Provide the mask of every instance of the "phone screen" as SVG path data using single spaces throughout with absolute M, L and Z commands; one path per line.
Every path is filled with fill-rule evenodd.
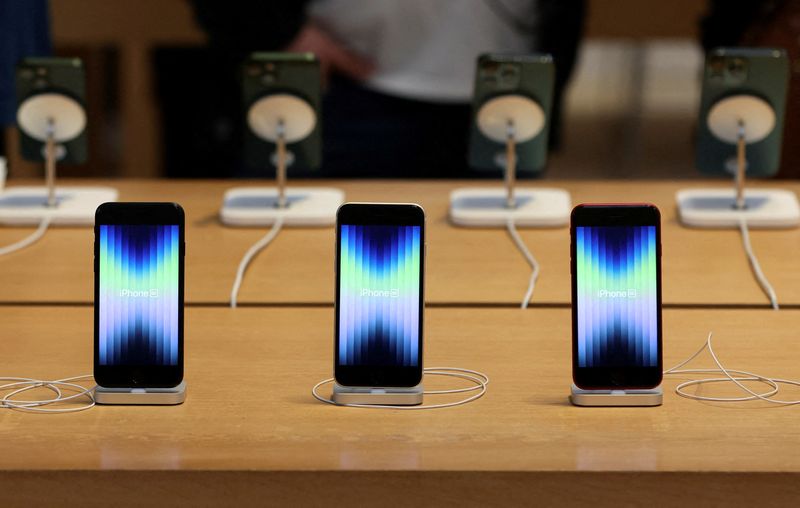
M 577 293 L 577 367 L 653 367 L 659 364 L 659 341 L 657 267 L 657 226 L 577 226 L 575 230 Z
M 342 225 L 340 231 L 340 275 L 338 345 L 338 364 L 344 366 L 378 366 L 415 367 L 419 365 L 420 320 L 421 226 L 383 225 Z
M 174 366 L 179 364 L 180 348 L 179 310 L 180 304 L 180 272 L 181 242 L 179 225 L 124 225 L 98 225 L 98 327 L 97 362 L 103 366 Z

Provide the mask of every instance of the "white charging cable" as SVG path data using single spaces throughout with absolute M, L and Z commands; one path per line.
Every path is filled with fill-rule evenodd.
M 6 255 L 29 246 L 41 239 L 49 227 L 51 220 L 50 216 L 46 215 L 42 217 L 42 218 L 37 228 L 33 233 L 19 241 L 4 247 L 0 247 L 0 256 Z
M 775 291 L 761 269 L 760 264 L 753 250 L 750 239 L 748 226 L 744 217 L 740 217 L 739 224 L 739 229 L 741 234 L 743 246 L 748 259 L 749 263 L 759 285 L 770 301 L 771 305 L 774 310 L 779 310 L 778 300 Z
M 755 400 L 761 400 L 778 405 L 793 405 L 800 404 L 800 400 L 782 400 L 771 398 L 778 393 L 780 384 L 794 385 L 800 387 L 800 381 L 768 377 L 746 371 L 734 369 L 729 369 L 723 366 L 712 347 L 712 339 L 713 333 L 709 332 L 708 336 L 703 346 L 687 359 L 664 372 L 665 375 L 686 374 L 723 374 L 725 377 L 713 377 L 686 381 L 678 385 L 675 389 L 676 394 L 683 397 L 699 401 L 714 402 L 741 402 Z M 748 394 L 740 397 L 718 397 L 704 396 L 685 391 L 687 387 L 724 382 L 733 382 L 742 390 Z M 705 369 L 681 369 L 686 365 L 707 349 L 717 368 Z M 760 393 L 753 391 L 741 382 L 754 381 L 765 384 L 769 387 L 767 391 Z
M 238 292 L 243 281 L 244 275 L 251 261 L 258 253 L 269 245 L 276 237 L 280 231 L 283 225 L 283 215 L 278 215 L 270 230 L 247 251 L 239 264 L 230 297 L 230 308 L 237 308 Z
M 2 256 L 22 249 L 36 242 L 42 238 L 50 224 L 51 220 L 49 216 L 45 215 L 42 218 L 37 228 L 32 234 L 25 238 L 6 247 L 0 247 L 0 256 Z M 4 189 L 7 172 L 7 165 L 5 157 L 0 157 L 0 192 Z
M 15 377 L 0 377 L 0 381 L 8 382 L 0 386 L 0 392 L 7 392 L 0 399 L 0 408 L 12 409 L 31 412 L 46 413 L 68 413 L 82 411 L 90 408 L 95 405 L 94 391 L 96 386 L 88 388 L 75 382 L 82 380 L 93 379 L 93 375 L 85 375 L 53 380 L 45 380 Z M 40 388 L 47 389 L 54 393 L 55 397 L 47 399 L 21 400 L 15 397 L 21 394 Z M 82 398 L 86 400 L 82 405 L 66 407 L 45 407 L 60 404 L 77 401 Z M 75 392 L 70 394 L 64 392 Z
M 466 404 L 480 398 L 486 393 L 489 382 L 488 376 L 478 371 L 454 367 L 432 367 L 423 369 L 424 375 L 435 375 L 459 378 L 472 382 L 473 386 L 455 389 L 423 391 L 423 395 L 438 395 L 464 393 L 477 391 L 477 393 L 458 401 L 446 403 L 426 405 L 406 406 L 379 404 L 358 404 L 352 403 L 340 404 L 319 394 L 319 388 L 327 384 L 334 382 L 334 378 L 325 379 L 314 386 L 311 391 L 314 398 L 322 402 L 333 405 L 349 407 L 406 410 L 415 410 L 438 409 L 458 406 Z
M 521 238 L 515 226 L 513 219 L 509 218 L 506 224 L 508 233 L 518 249 L 531 267 L 531 273 L 527 290 L 520 306 L 522 309 L 526 309 L 532 297 L 540 271 L 540 266 L 538 262 L 527 247 Z

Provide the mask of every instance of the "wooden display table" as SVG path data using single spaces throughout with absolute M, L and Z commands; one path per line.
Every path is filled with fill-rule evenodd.
M 348 201 L 416 201 L 426 208 L 428 219 L 428 247 L 427 298 L 432 305 L 475 304 L 517 306 L 524 294 L 531 271 L 503 229 L 468 229 L 452 227 L 447 220 L 449 192 L 456 187 L 486 182 L 376 180 L 372 181 L 336 181 L 329 183 L 345 190 Z M 737 230 L 691 230 L 677 224 L 673 195 L 679 188 L 708 185 L 708 182 L 611 181 L 567 182 L 536 181 L 531 184 L 564 187 L 572 193 L 573 202 L 650 201 L 659 206 L 663 216 L 663 264 L 664 304 L 669 305 L 767 306 L 767 301 L 751 274 Z M 224 191 L 242 182 L 224 181 L 120 181 L 111 182 L 120 189 L 120 200 L 172 200 L 180 202 L 187 212 L 187 303 L 192 304 L 226 304 L 240 257 L 267 229 L 221 227 L 216 217 Z M 330 228 L 287 229 L 252 263 L 240 292 L 240 302 L 247 304 L 333 304 L 334 229 Z M 85 303 L 92 302 L 92 233 L 90 229 L 54 228 L 37 244 L 21 252 L 0 258 L 0 302 Z M 542 265 L 541 275 L 532 304 L 565 305 L 570 301 L 568 228 L 525 230 L 521 235 Z M 800 230 L 753 231 L 752 244 L 782 303 L 800 306 L 800 275 L 795 254 L 800 248 Z M 0 228 L 0 245 L 6 245 L 31 232 L 30 228 Z M 780 182 L 783 187 L 798 191 L 800 184 Z
M 678 379 L 665 380 L 662 408 L 575 408 L 567 403 L 570 379 L 570 323 L 567 309 L 429 309 L 425 363 L 478 369 L 492 377 L 487 396 L 463 407 L 429 411 L 370 410 L 332 407 L 312 400 L 309 388 L 332 371 L 332 311 L 328 309 L 237 309 L 189 308 L 186 315 L 187 402 L 178 407 L 98 407 L 76 414 L 42 415 L 0 410 L 3 452 L 0 456 L 0 484 L 4 506 L 52 505 L 117 506 L 228 504 L 315 505 L 387 504 L 478 505 L 648 504 L 661 506 L 795 504 L 800 493 L 800 432 L 797 407 L 775 408 L 759 402 L 736 405 L 703 404 L 673 394 Z M 716 331 L 716 351 L 727 365 L 779 377 L 799 378 L 800 344 L 795 336 L 799 312 L 672 310 L 665 311 L 665 361 L 669 366 L 688 356 L 702 343 L 709 329 Z M 90 308 L 0 307 L 0 370 L 3 375 L 58 377 L 91 372 L 92 312 Z M 427 387 L 455 386 L 455 382 L 430 380 Z M 731 393 L 721 387 L 705 389 L 707 393 Z M 798 398 L 798 391 L 786 390 L 783 397 Z

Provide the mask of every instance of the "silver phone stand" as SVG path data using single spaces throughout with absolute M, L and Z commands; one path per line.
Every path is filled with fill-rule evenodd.
M 569 400 L 574 406 L 595 407 L 601 406 L 612 407 L 616 406 L 621 407 L 649 407 L 662 405 L 663 399 L 663 388 L 659 386 L 653 389 L 637 390 L 586 390 L 578 388 L 576 385 L 572 384 Z
M 324 187 L 287 187 L 287 170 L 294 160 L 294 155 L 287 149 L 287 144 L 301 141 L 311 134 L 318 121 L 314 108 L 305 100 L 293 95 L 284 93 L 270 95 L 256 101 L 249 109 L 247 115 L 248 128 L 259 138 L 276 145 L 276 151 L 270 161 L 276 168 L 276 183 L 274 187 L 238 187 L 226 190 L 220 214 L 221 223 L 230 226 L 258 227 L 272 225 L 280 218 L 284 225 L 319 227 L 335 224 L 336 211 L 344 201 L 344 193 L 339 189 Z
M 113 388 L 97 386 L 95 390 L 94 396 L 96 404 L 115 405 L 176 405 L 181 404 L 185 401 L 186 395 L 186 386 L 185 382 L 181 382 L 178 386 L 169 388 Z
M 800 205 L 794 192 L 789 190 L 762 188 L 745 188 L 745 181 L 747 165 L 746 146 L 764 140 L 774 129 L 776 124 L 776 111 L 764 100 L 753 95 L 739 94 L 724 98 L 713 106 L 705 120 L 708 128 L 715 137 L 735 148 L 727 165 L 734 175 L 734 187 L 726 189 L 702 188 L 682 189 L 676 195 L 678 211 L 681 222 L 687 226 L 701 228 L 738 228 L 743 220 L 751 228 L 793 228 L 800 225 Z
M 100 204 L 117 200 L 118 192 L 115 188 L 95 186 L 90 187 L 56 186 L 56 162 L 66 154 L 65 143 L 79 136 L 85 129 L 87 121 L 86 113 L 82 105 L 71 97 L 58 93 L 45 93 L 32 96 L 20 104 L 17 113 L 17 122 L 19 129 L 32 138 L 43 143 L 43 153 L 45 161 L 45 186 L 14 186 L 4 189 L 0 188 L 0 225 L 37 225 L 46 219 L 53 225 L 94 226 L 95 211 Z
M 420 405 L 423 401 L 423 384 L 412 387 L 387 387 L 383 388 L 367 387 L 347 387 L 334 383 L 332 401 L 338 404 L 393 405 L 401 406 Z
M 571 198 L 566 190 L 554 188 L 527 187 L 519 188 L 516 184 L 517 161 L 516 146 L 537 137 L 546 127 L 546 115 L 539 103 L 530 98 L 515 94 L 509 94 L 490 99 L 479 109 L 476 120 L 482 134 L 504 148 L 495 159 L 498 166 L 504 169 L 504 187 L 469 187 L 452 190 L 450 197 L 450 219 L 455 225 L 465 227 L 504 227 L 512 220 L 515 225 L 525 227 L 556 227 L 568 224 L 571 210 Z

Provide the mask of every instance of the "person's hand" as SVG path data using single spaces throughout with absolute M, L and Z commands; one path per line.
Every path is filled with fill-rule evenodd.
M 320 63 L 323 82 L 327 82 L 329 75 L 333 72 L 337 72 L 357 81 L 363 81 L 372 73 L 374 66 L 369 60 L 353 52 L 313 22 L 309 21 L 304 26 L 292 42 L 285 49 L 292 52 L 310 52 L 315 54 Z

